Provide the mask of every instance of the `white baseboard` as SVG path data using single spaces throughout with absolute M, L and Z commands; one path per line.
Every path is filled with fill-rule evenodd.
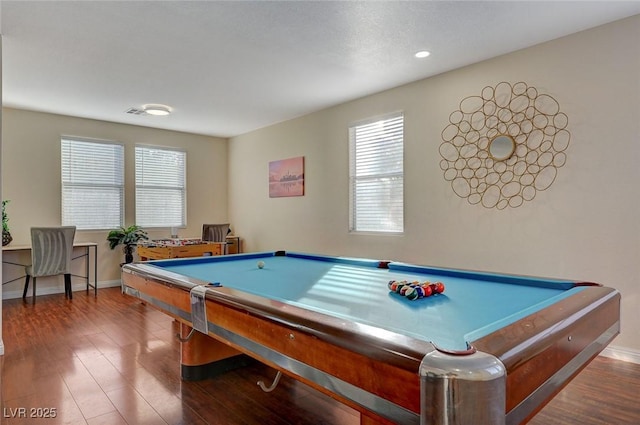
M 38 285 L 37 292 L 37 296 L 43 295 L 60 294 L 64 293 L 64 287 L 61 285 L 52 286 L 48 285 Z M 2 291 L 2 300 L 21 298 L 22 296 L 22 289 L 16 290 Z M 98 289 L 110 287 L 121 287 L 121 280 L 113 280 L 111 281 L 102 281 L 98 282 Z M 74 292 L 86 290 L 86 284 L 81 282 L 72 284 L 72 291 Z M 27 296 L 31 297 L 31 287 Z M 93 291 L 91 287 L 88 290 Z
M 636 350 L 629 349 L 624 347 L 608 346 L 599 354 L 602 356 L 612 358 L 618 360 L 640 364 L 640 352 Z

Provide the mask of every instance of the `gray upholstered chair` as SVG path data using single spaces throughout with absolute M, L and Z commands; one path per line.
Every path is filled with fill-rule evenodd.
M 202 241 L 216 242 L 225 243 L 224 248 L 224 253 L 227 254 L 226 243 L 226 237 L 230 232 L 230 224 L 226 223 L 224 224 L 203 224 L 202 237 Z
M 65 287 L 65 297 L 72 298 L 71 281 L 71 263 L 73 246 L 73 242 L 76 230 L 76 226 L 62 226 L 60 227 L 31 227 L 31 242 L 32 264 L 25 268 L 26 277 L 23 295 L 23 299 L 26 298 L 29 282 L 31 277 L 33 278 L 32 301 L 35 304 L 36 294 L 36 278 L 46 276 L 64 275 Z
M 230 224 L 203 224 L 202 240 L 206 241 L 217 242 L 225 242 L 227 234 L 230 232 Z

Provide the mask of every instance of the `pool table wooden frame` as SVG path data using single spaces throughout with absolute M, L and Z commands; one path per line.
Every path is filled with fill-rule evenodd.
M 362 424 L 480 424 L 518 424 L 527 422 L 601 351 L 619 333 L 620 295 L 616 290 L 593 284 L 584 290 L 475 341 L 470 341 L 472 349 L 467 352 L 448 353 L 440 351 L 429 342 L 300 308 L 225 287 L 212 287 L 205 282 L 168 271 L 158 272 L 155 267 L 140 263 L 124 265 L 122 273 L 123 292 L 139 298 L 182 322 L 182 336 L 187 335 L 193 326 L 191 290 L 202 290 L 209 337 L 196 332 L 196 337 L 182 344 L 182 365 L 196 365 L 228 357 L 240 351 L 360 411 Z

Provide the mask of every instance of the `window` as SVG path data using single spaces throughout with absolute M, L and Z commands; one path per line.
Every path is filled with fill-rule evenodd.
M 135 149 L 136 213 L 136 224 L 145 227 L 181 227 L 186 225 L 186 152 L 178 149 L 152 147 L 138 145 Z
M 96 230 L 111 229 L 122 225 L 124 216 L 124 148 L 122 144 L 113 142 L 92 141 L 63 137 L 61 141 L 62 208 L 62 225 L 75 225 L 78 230 Z
M 350 147 L 350 232 L 376 232 L 399 233 L 403 232 L 404 223 L 403 184 L 403 114 L 399 113 L 384 118 L 357 124 L 350 127 L 349 131 Z

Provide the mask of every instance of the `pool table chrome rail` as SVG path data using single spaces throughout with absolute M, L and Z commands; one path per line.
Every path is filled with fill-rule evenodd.
M 441 352 L 430 343 L 392 332 L 314 312 L 224 287 L 208 287 L 205 295 L 210 335 L 330 395 L 365 414 L 372 413 L 372 423 L 430 424 L 435 423 L 459 424 L 470 423 L 517 424 L 529 419 L 619 333 L 620 294 L 611 288 L 591 287 L 502 329 L 471 343 L 477 352 L 472 355 L 458 355 Z M 166 271 L 159 282 L 156 268 L 143 264 L 123 266 L 123 292 L 135 296 L 168 313 L 189 326 L 192 322 L 189 293 L 193 287 L 208 283 Z M 167 293 L 169 287 L 178 289 L 178 295 Z M 451 373 L 456 369 L 474 373 Z M 250 325 L 242 323 L 252 316 Z

